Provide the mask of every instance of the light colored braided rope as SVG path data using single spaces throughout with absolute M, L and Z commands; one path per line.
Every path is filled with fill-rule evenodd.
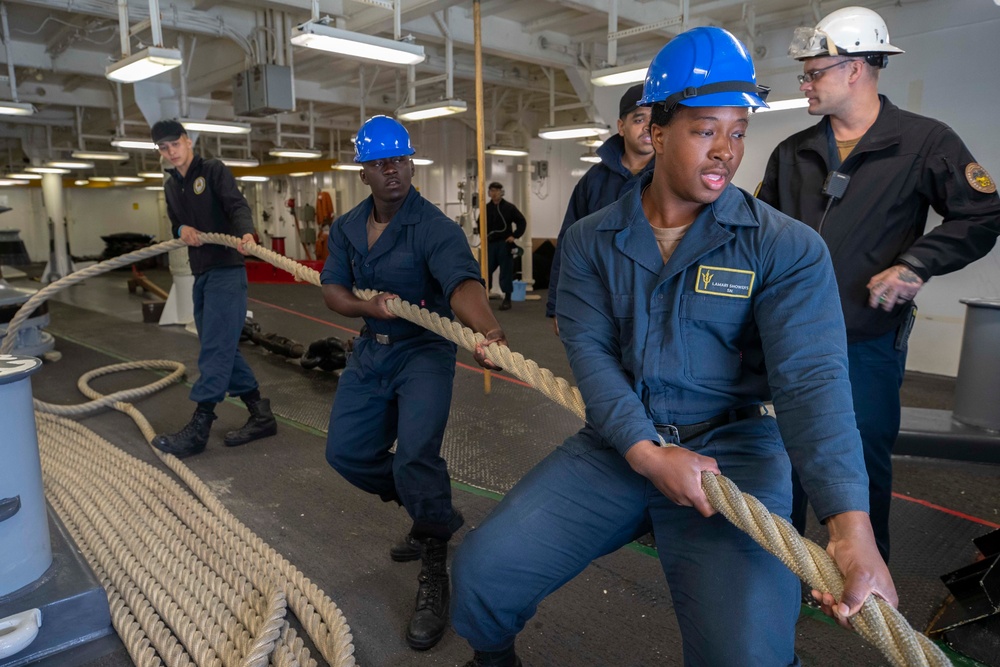
M 734 483 L 726 477 L 703 472 L 702 485 L 712 506 L 781 561 L 812 588 L 833 594 L 838 600 L 843 593 L 844 577 L 824 549 L 799 535 L 787 521 L 771 513 L 754 497 L 740 492 Z M 860 635 L 881 651 L 891 664 L 897 667 L 946 667 L 952 663 L 928 637 L 914 631 L 904 617 L 890 605 L 876 596 L 870 596 L 851 622 Z M 579 391 L 570 384 L 505 346 L 493 344 L 485 349 L 486 357 L 512 375 L 534 387 L 584 420 L 585 408 Z M 484 337 L 460 324 L 398 299 L 386 303 L 391 313 L 418 324 L 472 352 Z M 43 292 L 83 273 L 74 283 L 101 272 L 129 264 L 164 251 L 183 246 L 183 242 L 175 240 L 140 250 L 88 268 L 43 289 L 24 305 L 9 325 L 9 333 L 13 333 L 36 306 L 47 298 Z M 320 285 L 318 272 L 258 245 L 250 245 L 245 248 L 251 254 L 289 272 L 299 281 Z M 216 234 L 202 234 L 204 241 L 236 248 L 241 242 L 235 237 Z M 370 299 L 378 293 L 370 290 L 355 290 L 359 298 Z M 14 336 L 8 335 L 0 352 L 8 352 Z M 106 265 L 110 267 L 88 274 L 87 272 Z
M 140 412 L 126 401 L 152 393 L 152 388 L 183 374 L 183 366 L 172 361 L 119 363 L 83 375 L 78 386 L 93 401 L 75 406 L 57 406 L 35 401 L 46 493 L 107 590 L 114 624 L 134 661 L 140 665 L 213 665 L 259 667 L 267 664 L 310 667 L 316 664 L 302 642 L 284 620 L 286 601 L 327 663 L 336 667 L 354 666 L 351 631 L 338 607 L 300 572 L 227 511 L 204 484 L 177 458 L 153 451 L 199 497 L 200 502 L 164 472 L 129 455 L 76 422 L 56 415 L 81 415 L 107 405 L 132 416 L 148 441 L 156 434 Z M 142 368 L 173 369 L 168 377 L 138 389 L 102 396 L 86 383 L 95 376 Z

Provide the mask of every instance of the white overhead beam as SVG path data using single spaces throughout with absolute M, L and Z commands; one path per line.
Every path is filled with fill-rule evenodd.
M 80 49 L 71 49 L 54 56 L 47 52 L 46 44 L 11 39 L 11 51 L 15 66 L 22 67 L 30 67 L 48 71 L 70 74 L 100 76 L 103 80 L 105 68 L 108 63 L 108 54 Z M 0 49 L 0 59 L 6 66 L 6 54 Z
M 520 23 L 494 16 L 483 22 L 482 37 L 483 53 L 550 67 L 563 68 L 577 65 L 576 46 L 571 43 L 569 37 L 560 33 L 547 32 L 540 36 L 527 34 Z M 472 19 L 460 8 L 454 7 L 448 10 L 449 26 L 455 45 L 471 51 L 474 45 Z M 435 23 L 430 17 L 404 22 L 404 31 L 411 32 L 423 41 L 438 43 L 442 40 Z
M 115 100 L 109 89 L 101 90 L 89 88 L 78 88 L 72 91 L 66 91 L 60 86 L 55 84 L 34 82 L 29 85 L 19 86 L 19 97 L 21 101 L 31 103 L 37 106 L 54 105 L 109 109 L 115 105 Z

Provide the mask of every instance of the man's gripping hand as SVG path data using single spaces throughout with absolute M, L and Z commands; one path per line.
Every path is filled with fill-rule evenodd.
M 895 608 L 898 604 L 898 597 L 888 569 L 877 548 L 868 514 L 858 510 L 835 515 L 827 520 L 830 537 L 827 552 L 834 560 L 839 570 L 846 577 L 842 599 L 838 601 L 829 593 L 822 594 L 814 590 L 812 595 L 821 605 L 824 612 L 833 618 L 843 627 L 850 628 L 848 619 L 856 614 L 870 594 L 878 595 Z
M 198 231 L 193 227 L 189 225 L 184 225 L 180 227 L 179 234 L 181 239 L 187 246 L 202 246 L 204 242 Z
M 701 473 L 707 471 L 717 475 L 721 474 L 715 459 L 697 454 L 681 447 L 660 447 L 652 441 L 644 440 L 638 442 L 627 451 L 625 457 L 633 470 L 650 480 L 659 491 L 676 504 L 694 508 L 705 517 L 711 516 L 717 512 L 709 502 L 701 484 Z
M 247 233 L 242 237 L 237 249 L 242 255 L 249 255 L 250 253 L 247 246 L 252 246 L 256 244 L 253 234 Z
M 508 345 L 506 337 L 502 329 L 494 329 L 485 333 L 483 340 L 477 343 L 473 354 L 475 361 L 482 367 L 488 370 L 499 371 L 503 370 L 501 367 L 488 360 L 485 352 L 486 348 L 495 343 L 504 346 Z

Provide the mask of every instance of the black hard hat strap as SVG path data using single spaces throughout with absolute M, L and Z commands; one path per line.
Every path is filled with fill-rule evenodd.
M 706 95 L 725 92 L 737 92 L 755 94 L 764 99 L 769 91 L 767 87 L 757 85 L 744 81 L 724 81 L 709 84 L 699 87 L 688 87 L 666 98 L 662 103 L 668 109 L 677 104 L 689 99 Z

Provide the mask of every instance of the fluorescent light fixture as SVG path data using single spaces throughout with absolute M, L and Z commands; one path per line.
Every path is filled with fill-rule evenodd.
M 809 104 L 806 97 L 792 99 L 768 101 L 768 107 L 756 109 L 754 113 L 762 113 L 770 111 L 776 111 L 793 109 L 798 108 L 807 108 Z
M 305 177 L 313 175 L 314 172 L 308 171 L 306 172 L 294 172 L 287 174 L 291 177 Z
M 40 174 L 21 172 L 15 172 L 6 174 L 6 178 L 10 179 L 25 180 L 41 180 L 42 176 Z
M 44 167 L 27 167 L 26 171 L 38 174 L 69 174 L 70 170 L 69 169 L 53 167 Z
M 539 138 L 551 140 L 572 139 L 576 139 L 595 136 L 609 131 L 609 127 L 593 123 L 586 123 L 569 126 L 553 127 L 542 128 L 538 134 Z
M 142 189 L 149 191 L 163 191 L 165 187 L 161 186 L 146 186 Z
M 409 107 L 403 107 L 397 110 L 396 115 L 397 119 L 403 121 L 417 121 L 446 116 L 466 112 L 468 107 L 464 100 L 456 99 L 445 100 Z
M 91 169 L 95 166 L 93 162 L 83 161 L 56 160 L 47 162 L 44 166 L 68 169 Z
M 137 175 L 143 178 L 148 179 L 161 179 L 165 177 L 165 172 L 160 172 L 145 171 L 137 173 Z
M 315 149 L 287 149 L 278 147 L 269 151 L 269 155 L 276 157 L 296 158 L 305 159 L 313 159 L 320 158 L 323 152 Z
M 145 179 L 141 178 L 137 176 L 113 176 L 111 180 L 116 183 L 143 183 Z
M 74 180 L 74 185 L 79 186 L 85 186 L 89 184 L 89 180 L 85 179 Z
M 579 145 L 590 148 L 595 148 L 599 147 L 606 141 L 598 137 L 591 137 L 575 142 Z
M 124 152 L 110 151 L 81 151 L 73 151 L 71 154 L 73 158 L 88 160 L 124 161 L 129 159 L 130 155 Z
M 580 156 L 580 160 L 584 162 L 596 164 L 601 162 L 601 158 L 595 154 L 590 153 Z
M 220 157 L 219 160 L 227 166 L 234 167 L 255 167 L 259 166 L 259 161 L 255 158 L 240 158 Z
M 635 63 L 631 64 L 613 67 L 593 71 L 591 75 L 591 83 L 596 86 L 611 86 L 632 84 L 644 81 L 650 63 Z
M 427 158 L 412 158 L 413 164 L 419 166 L 427 166 L 432 164 L 435 162 L 431 159 Z
M 10 179 L 0 179 L 0 186 L 22 185 L 26 184 L 24 180 Z
M 155 46 L 150 46 L 110 65 L 106 69 L 106 78 L 123 83 L 132 83 L 150 78 L 175 68 L 182 64 L 181 52 L 177 49 L 172 49 Z
M 17 115 L 24 116 L 33 115 L 36 110 L 32 104 L 19 102 L 7 101 L 0 101 L 0 114 L 9 115 Z
M 149 139 L 144 139 L 121 137 L 116 137 L 111 140 L 111 145 L 117 148 L 140 150 L 157 150 L 157 145 Z
M 501 146 L 491 145 L 486 148 L 484 152 L 488 154 L 503 156 L 520 157 L 529 155 L 528 151 L 523 149 Z
M 112 181 L 111 177 L 101 176 L 93 176 L 89 178 L 90 181 L 95 182 L 109 183 Z
M 178 120 L 184 128 L 189 131 L 224 134 L 249 134 L 251 131 L 251 125 L 247 123 L 207 120 L 182 119 Z
M 332 27 L 319 22 L 309 21 L 295 27 L 296 34 L 291 38 L 291 42 L 296 45 L 335 53 L 346 56 L 400 65 L 415 65 L 424 61 L 426 57 L 422 46 L 344 30 Z
M 238 177 L 237 180 L 245 182 L 265 182 L 269 181 L 269 177 L 266 176 L 248 175 Z
M 363 169 L 362 165 L 355 163 L 339 163 L 331 165 L 331 169 L 342 171 L 362 171 Z

